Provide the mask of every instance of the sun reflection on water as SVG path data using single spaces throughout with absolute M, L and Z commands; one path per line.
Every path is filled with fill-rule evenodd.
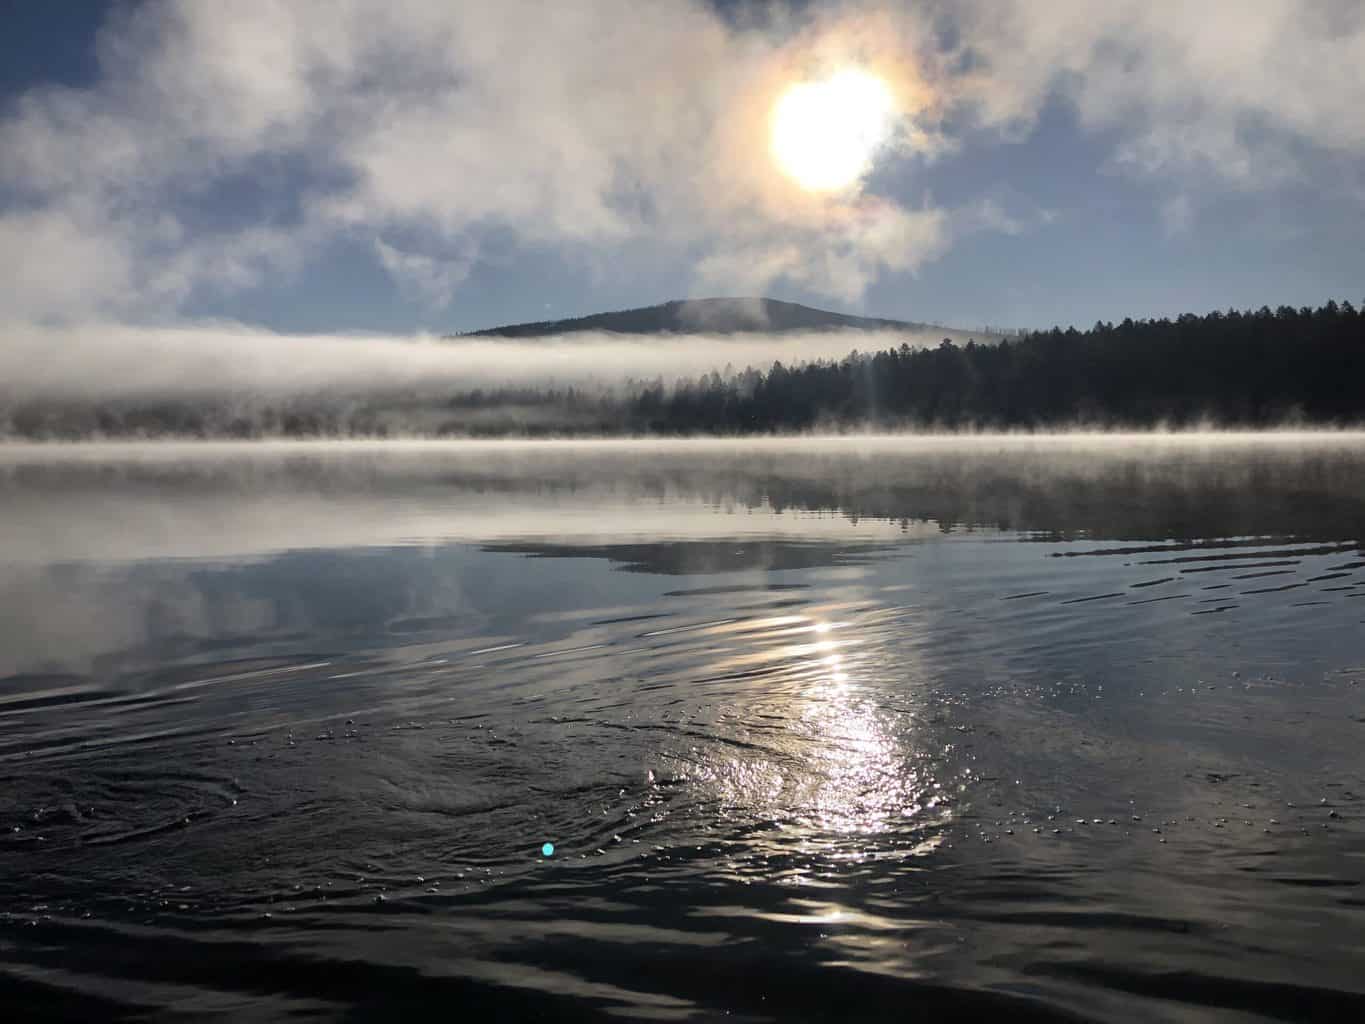
M 931 742 L 914 700 L 888 700 L 884 686 L 890 673 L 897 677 L 896 692 L 910 692 L 916 676 L 913 665 L 887 665 L 878 645 L 859 635 L 857 622 L 789 615 L 725 626 L 729 641 L 743 640 L 711 665 L 718 678 L 743 681 L 742 706 L 731 716 L 741 729 L 731 742 L 692 750 L 690 776 L 714 802 L 721 818 L 746 820 L 766 827 L 766 845 L 827 864 L 925 853 L 935 847 L 952 811 L 944 783 L 943 746 Z

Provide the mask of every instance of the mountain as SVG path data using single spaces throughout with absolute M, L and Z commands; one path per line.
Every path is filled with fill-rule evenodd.
M 641 308 L 595 314 L 578 318 L 508 325 L 466 333 L 465 337 L 491 336 L 513 338 L 539 337 L 591 331 L 631 334 L 729 334 L 755 332 L 774 333 L 840 329 L 861 330 L 941 330 L 928 325 L 895 320 L 854 316 L 766 298 L 727 298 L 677 300 Z M 948 328 L 948 334 L 963 333 Z

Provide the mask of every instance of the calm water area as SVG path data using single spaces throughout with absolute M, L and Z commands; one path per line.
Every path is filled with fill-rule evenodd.
M 1365 1020 L 1365 434 L 1210 435 L 650 441 L 0 445 L 0 1002 L 10 1020 L 542 1019 L 691 1021 L 1061 1019 L 1145 1021 Z

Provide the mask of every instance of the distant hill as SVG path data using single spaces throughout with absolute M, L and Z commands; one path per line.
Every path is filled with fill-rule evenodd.
M 753 332 L 774 333 L 840 329 L 863 330 L 944 331 L 946 337 L 967 333 L 954 329 L 889 319 L 860 317 L 767 298 L 703 298 L 672 301 L 642 308 L 600 313 L 577 318 L 508 325 L 468 333 L 462 336 L 485 336 L 519 338 L 559 335 L 580 332 L 609 332 L 627 334 L 728 334 Z M 975 332 L 978 339 L 986 336 L 981 332 Z

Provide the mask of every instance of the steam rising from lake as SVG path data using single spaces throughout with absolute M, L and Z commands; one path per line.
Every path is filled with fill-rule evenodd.
M 946 337 L 962 343 L 971 335 L 951 329 L 924 331 L 843 331 L 778 334 L 643 336 L 589 332 L 531 340 L 413 336 L 282 334 L 240 325 L 147 327 L 100 324 L 74 327 L 12 327 L 0 347 L 0 399 L 105 399 L 242 394 L 363 394 L 401 389 L 441 390 L 556 385 L 610 385 L 662 377 L 666 382 L 725 369 L 768 368 L 777 359 L 788 365 L 847 356 L 851 350 L 876 351 L 908 343 L 914 346 L 934 345 Z

